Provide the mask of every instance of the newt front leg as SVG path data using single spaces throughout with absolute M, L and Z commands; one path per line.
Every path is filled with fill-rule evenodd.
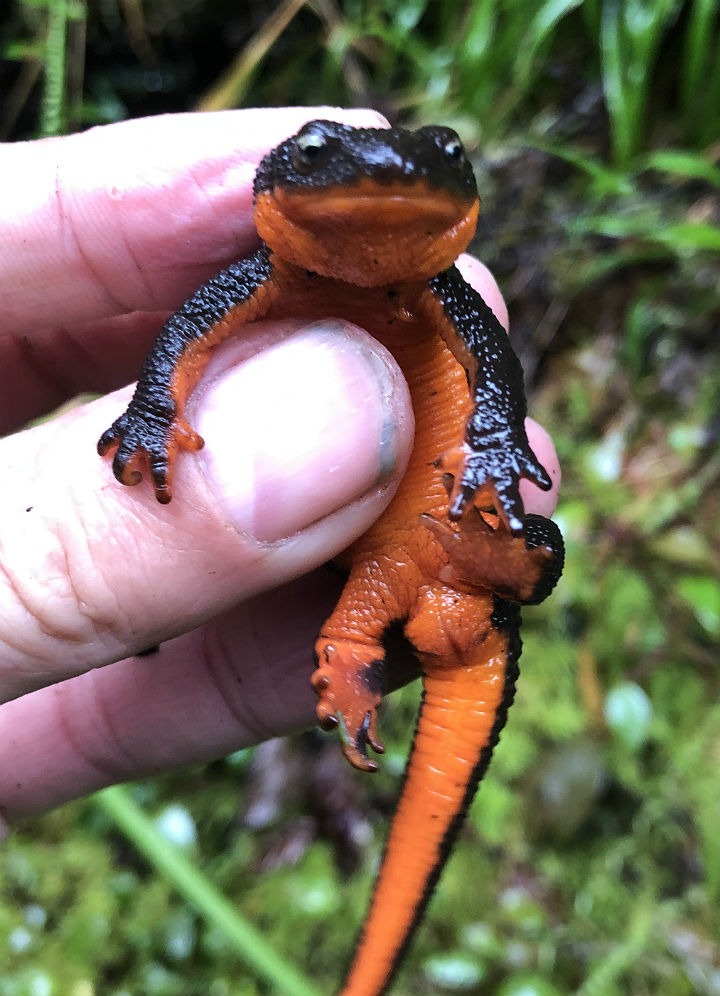
M 421 301 L 422 310 L 438 330 L 456 359 L 465 369 L 471 392 L 473 407 L 465 428 L 465 439 L 440 457 L 438 466 L 453 479 L 449 508 L 450 519 L 458 520 L 483 488 L 490 486 L 497 496 L 497 510 L 504 518 L 513 535 L 521 534 L 523 527 L 523 507 L 518 488 L 520 478 L 527 478 L 544 490 L 549 490 L 552 482 L 530 448 L 525 429 L 526 404 L 521 365 L 501 324 L 476 290 L 464 281 L 456 267 L 452 266 L 431 279 Z
M 164 504 L 171 500 L 173 465 L 179 450 L 199 450 L 204 441 L 183 419 L 182 412 L 187 397 L 197 382 L 208 360 L 211 348 L 229 335 L 240 325 L 260 319 L 265 315 L 279 292 L 272 278 L 274 268 L 269 250 L 264 247 L 251 256 L 219 273 L 199 289 L 168 320 L 143 365 L 136 390 L 128 408 L 101 436 L 96 448 L 102 457 L 115 448 L 112 473 L 124 485 L 135 485 L 142 480 L 145 466 L 149 469 L 157 500 Z

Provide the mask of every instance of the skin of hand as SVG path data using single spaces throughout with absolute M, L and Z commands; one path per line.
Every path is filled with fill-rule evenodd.
M 251 212 L 252 178 L 262 154 L 316 116 L 361 126 L 385 126 L 375 111 L 283 108 L 165 116 L 98 128 L 79 135 L 0 147 L 3 183 L 0 189 L 0 433 L 0 463 L 5 481 L 0 498 L 0 745 L 0 834 L 17 821 L 112 783 L 201 762 L 313 723 L 315 699 L 310 686 L 313 642 L 340 591 L 341 580 L 321 567 L 365 530 L 388 504 L 401 477 L 412 445 L 413 417 L 406 385 L 391 355 L 362 330 L 341 321 L 262 323 L 217 348 L 186 414 L 207 441 L 201 453 L 178 458 L 173 503 L 159 506 L 148 483 L 122 488 L 95 451 L 96 439 L 129 402 L 131 381 L 166 316 L 211 274 L 257 246 Z M 528 422 L 530 443 L 555 482 L 548 494 L 525 481 L 520 486 L 527 511 L 552 514 L 561 475 L 552 443 L 541 427 Z M 469 256 L 458 263 L 507 328 L 506 307 L 488 270 Z M 21 427 L 83 391 L 112 393 L 21 432 Z M 133 656 L 160 644 L 156 654 Z

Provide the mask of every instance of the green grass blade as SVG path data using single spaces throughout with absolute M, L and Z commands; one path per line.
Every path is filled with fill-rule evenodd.
M 550 37 L 557 25 L 564 17 L 581 4 L 582 0 L 546 0 L 531 20 L 525 44 L 521 46 L 515 65 L 515 81 L 520 93 L 524 93 L 539 68 L 539 55 L 544 44 Z
M 644 245 L 638 248 L 633 247 L 629 249 L 619 248 L 613 251 L 608 251 L 578 264 L 574 269 L 574 282 L 576 286 L 581 287 L 606 279 L 617 271 L 649 263 L 654 263 L 672 258 L 672 254 L 665 246 L 651 245 Z
M 711 224 L 691 221 L 668 224 L 660 224 L 657 218 L 635 218 L 609 214 L 591 216 L 576 220 L 572 227 L 578 233 L 591 234 L 620 239 L 638 239 L 663 246 L 675 253 L 705 251 L 720 252 L 720 228 Z
M 612 128 L 613 149 L 616 162 L 626 166 L 644 143 L 646 108 L 654 67 L 663 37 L 678 14 L 681 6 L 680 0 L 655 0 L 651 3 L 644 0 L 606 0 L 602 9 L 600 43 L 604 90 Z
M 42 136 L 59 135 L 63 131 L 65 104 L 66 52 L 68 9 L 67 0 L 51 0 L 48 9 L 48 20 L 45 57 L 45 84 L 42 102 L 40 130 Z
M 684 39 L 684 47 L 683 72 L 679 80 L 683 103 L 687 111 L 696 106 L 698 96 L 706 69 L 707 44 L 712 35 L 712 24 L 717 0 L 695 0 L 690 6 L 687 26 Z
M 719 6 L 718 0 L 695 0 L 690 6 L 687 25 L 684 38 L 683 69 L 680 76 L 681 100 L 687 120 L 695 128 L 700 126 L 705 115 L 714 113 L 716 120 L 720 109 L 717 105 L 707 108 L 708 74 L 712 75 L 717 58 L 718 44 L 718 32 L 715 24 Z M 703 99 L 698 98 L 702 93 Z
M 317 992 L 317 987 L 293 966 L 289 965 L 267 942 L 260 932 L 235 909 L 196 867 L 172 844 L 159 833 L 153 823 L 133 800 L 125 787 L 113 786 L 102 791 L 94 797 L 97 804 L 114 822 L 118 828 L 144 857 L 146 861 L 170 882 L 190 905 L 212 925 L 223 932 L 233 941 L 239 954 L 251 969 L 268 982 L 283 996 L 306 996 Z
M 677 149 L 655 150 L 642 160 L 642 168 L 651 169 L 669 173 L 681 178 L 687 178 L 703 180 L 716 187 L 720 187 L 720 168 L 707 160 L 701 154 Z
M 645 895 L 641 895 L 632 911 L 621 941 L 610 950 L 602 954 L 583 984 L 577 990 L 578 996 L 595 996 L 599 993 L 617 991 L 618 981 L 622 974 L 637 958 L 645 948 L 653 926 L 653 913 L 656 907 L 654 899 Z
M 532 146 L 560 159 L 585 173 L 591 181 L 590 197 L 602 198 L 606 195 L 621 196 L 631 196 L 637 193 L 636 189 L 628 172 L 615 169 L 607 165 L 595 156 L 586 153 L 575 147 L 559 145 L 555 143 L 534 139 Z
M 494 0 L 481 0 L 470 7 L 458 46 L 458 57 L 463 65 L 476 66 L 485 58 L 493 42 L 494 38 L 496 12 Z
M 609 0 L 603 6 L 601 16 L 600 44 L 603 70 L 603 85 L 608 112 L 611 120 L 613 149 L 616 162 L 626 163 L 630 156 L 633 144 L 630 129 L 630 110 L 628 106 L 628 92 L 623 80 L 623 62 L 621 52 L 621 33 L 619 4 L 614 0 Z

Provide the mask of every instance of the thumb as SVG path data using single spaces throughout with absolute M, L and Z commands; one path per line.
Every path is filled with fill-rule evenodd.
M 186 407 L 187 418 L 204 437 L 207 446 L 197 455 L 184 454 L 178 459 L 172 504 L 159 506 L 148 483 L 132 488 L 121 487 L 95 452 L 95 440 L 130 400 L 130 388 L 0 442 L 0 458 L 7 482 L 0 504 L 3 526 L 0 548 L 0 701 L 125 657 L 194 628 L 249 595 L 281 583 L 329 560 L 369 527 L 387 505 L 404 470 L 412 443 L 413 419 L 407 387 L 391 355 L 355 325 L 328 319 L 308 325 L 298 321 L 253 325 L 245 339 L 226 343 L 215 352 L 200 386 Z

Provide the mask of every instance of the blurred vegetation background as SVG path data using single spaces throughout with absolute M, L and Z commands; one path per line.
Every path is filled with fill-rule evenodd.
M 392 992 L 513 996 L 720 993 L 720 580 L 718 575 L 720 380 L 720 1 L 712 0 L 320 0 L 21 0 L 0 11 L 0 137 L 29 139 L 147 114 L 234 106 L 329 103 L 378 106 L 395 124 L 446 123 L 458 128 L 475 162 L 485 209 L 473 249 L 492 267 L 509 302 L 514 342 L 525 366 L 531 411 L 555 436 L 565 475 L 558 517 L 568 543 L 568 565 L 557 591 L 543 606 L 525 612 L 522 672 L 516 705 L 453 858 Z M 0 852 L 0 996 L 38 996 L 140 993 L 156 996 L 331 992 L 355 937 L 398 788 L 419 694 L 412 686 L 391 697 L 382 719 L 388 750 L 381 774 L 369 779 L 347 770 L 333 740 L 313 733 L 239 754 L 189 773 L 103 793 L 24 826 Z

